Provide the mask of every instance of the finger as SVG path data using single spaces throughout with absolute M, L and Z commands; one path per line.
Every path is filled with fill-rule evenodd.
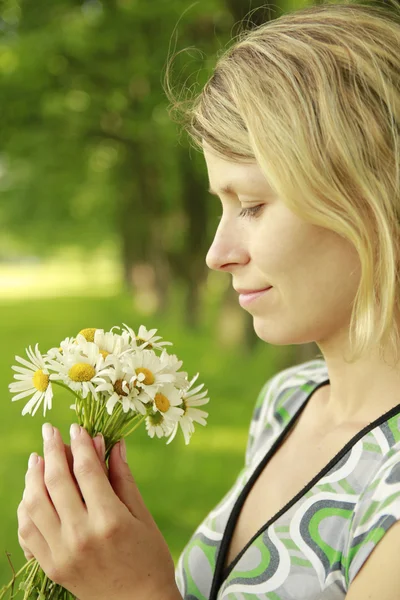
M 105 448 L 103 451 L 103 442 L 100 441 L 101 437 L 101 434 L 99 434 L 93 439 L 93 443 L 95 447 L 96 452 L 103 467 L 105 473 L 108 477 L 108 468 L 105 459 Z M 77 485 L 76 479 L 73 470 L 73 457 L 70 445 L 64 444 L 64 447 L 66 455 L 69 468 L 72 476 Z
M 18 534 L 18 541 L 26 559 L 28 561 L 32 558 L 34 558 L 34 556 L 30 551 L 23 541 L 19 533 Z
M 54 427 L 47 423 L 43 426 L 44 438 L 44 457 L 45 461 L 44 478 L 44 483 L 61 522 L 73 527 L 78 527 L 83 520 L 86 514 L 86 508 L 80 496 L 79 486 L 79 482 L 75 483 L 71 473 L 63 441 L 60 432 Z M 48 436 L 45 435 L 48 430 Z
M 104 438 L 101 434 L 97 434 L 97 435 L 93 440 L 93 444 L 104 472 L 108 478 L 108 468 L 105 459 L 105 447 Z
M 38 559 L 41 562 L 47 560 L 50 555 L 50 550 L 48 544 L 40 531 L 32 520 L 25 505 L 25 499 L 26 495 L 24 492 L 24 498 L 20 503 L 17 510 L 18 528 L 18 540 L 27 560 L 29 560 L 34 557 Z
M 61 524 L 57 513 L 45 486 L 44 481 L 44 472 L 45 468 L 43 458 L 32 452 L 29 462 L 29 466 L 25 476 L 25 488 L 23 498 L 24 507 L 27 511 L 28 515 L 46 541 L 50 545 L 55 544 L 58 538 Z M 36 455 L 37 462 L 31 460 Z
M 153 522 L 153 519 L 144 502 L 128 464 L 122 460 L 120 452 L 120 443 L 116 443 L 110 452 L 109 467 L 110 482 L 115 492 L 119 498 L 127 507 L 133 516 L 143 522 Z
M 30 560 L 33 556 L 25 542 L 21 536 L 20 531 L 20 527 L 24 527 L 21 519 L 21 523 L 19 519 L 19 517 L 18 520 L 19 525 L 18 532 L 18 541 L 21 548 L 22 549 L 27 560 Z M 17 512 L 18 514 L 18 509 Z
M 69 445 L 65 444 L 64 445 L 64 449 L 66 456 L 70 472 L 73 476 L 73 457 L 71 449 Z
M 70 473 L 72 479 L 75 484 L 76 487 L 80 498 L 82 502 L 84 502 L 78 483 L 75 477 L 75 475 L 73 471 L 73 457 L 71 449 L 69 445 L 65 444 L 64 443 L 64 448 L 67 460 Z
M 84 428 L 74 424 L 76 427 L 76 432 L 74 435 L 74 426 L 71 427 L 71 446 L 74 459 L 74 472 L 84 499 L 88 510 L 96 519 L 96 516 L 103 516 L 105 511 L 115 510 L 116 501 L 116 497 L 108 479 L 105 475 L 103 468 L 100 463 L 94 447 L 92 439 Z

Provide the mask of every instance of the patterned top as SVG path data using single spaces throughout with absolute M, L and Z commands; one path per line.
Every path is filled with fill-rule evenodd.
M 244 466 L 231 489 L 197 529 L 180 556 L 176 569 L 176 582 L 184 600 L 320 600 L 342 600 L 356 575 L 376 545 L 393 523 L 400 519 L 400 403 L 358 432 L 314 478 L 255 534 L 229 566 L 224 570 L 225 558 L 239 513 L 252 486 L 316 390 L 329 382 L 326 361 L 316 359 L 284 370 L 268 380 L 259 394 L 251 422 Z

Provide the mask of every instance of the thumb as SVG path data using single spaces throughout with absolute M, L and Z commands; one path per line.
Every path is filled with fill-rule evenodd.
M 143 500 L 129 466 L 127 462 L 123 457 L 123 453 L 126 448 L 125 440 L 123 439 L 114 445 L 111 451 L 108 464 L 109 472 L 109 480 L 114 491 L 119 498 L 126 506 L 133 516 L 141 521 L 149 523 L 154 521 Z

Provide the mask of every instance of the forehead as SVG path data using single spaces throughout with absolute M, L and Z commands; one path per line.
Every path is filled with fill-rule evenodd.
M 269 187 L 268 183 L 260 168 L 256 161 L 239 163 L 221 157 L 216 154 L 204 143 L 203 150 L 208 172 L 210 189 L 211 193 L 234 193 L 241 190 L 244 192 L 254 189 L 264 190 Z

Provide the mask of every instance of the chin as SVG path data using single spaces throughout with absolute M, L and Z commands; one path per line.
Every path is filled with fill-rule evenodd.
M 270 345 L 282 346 L 306 343 L 294 335 L 292 330 L 283 330 L 278 328 L 279 324 L 275 318 L 273 321 L 261 316 L 254 316 L 253 321 L 254 331 L 259 338 Z

